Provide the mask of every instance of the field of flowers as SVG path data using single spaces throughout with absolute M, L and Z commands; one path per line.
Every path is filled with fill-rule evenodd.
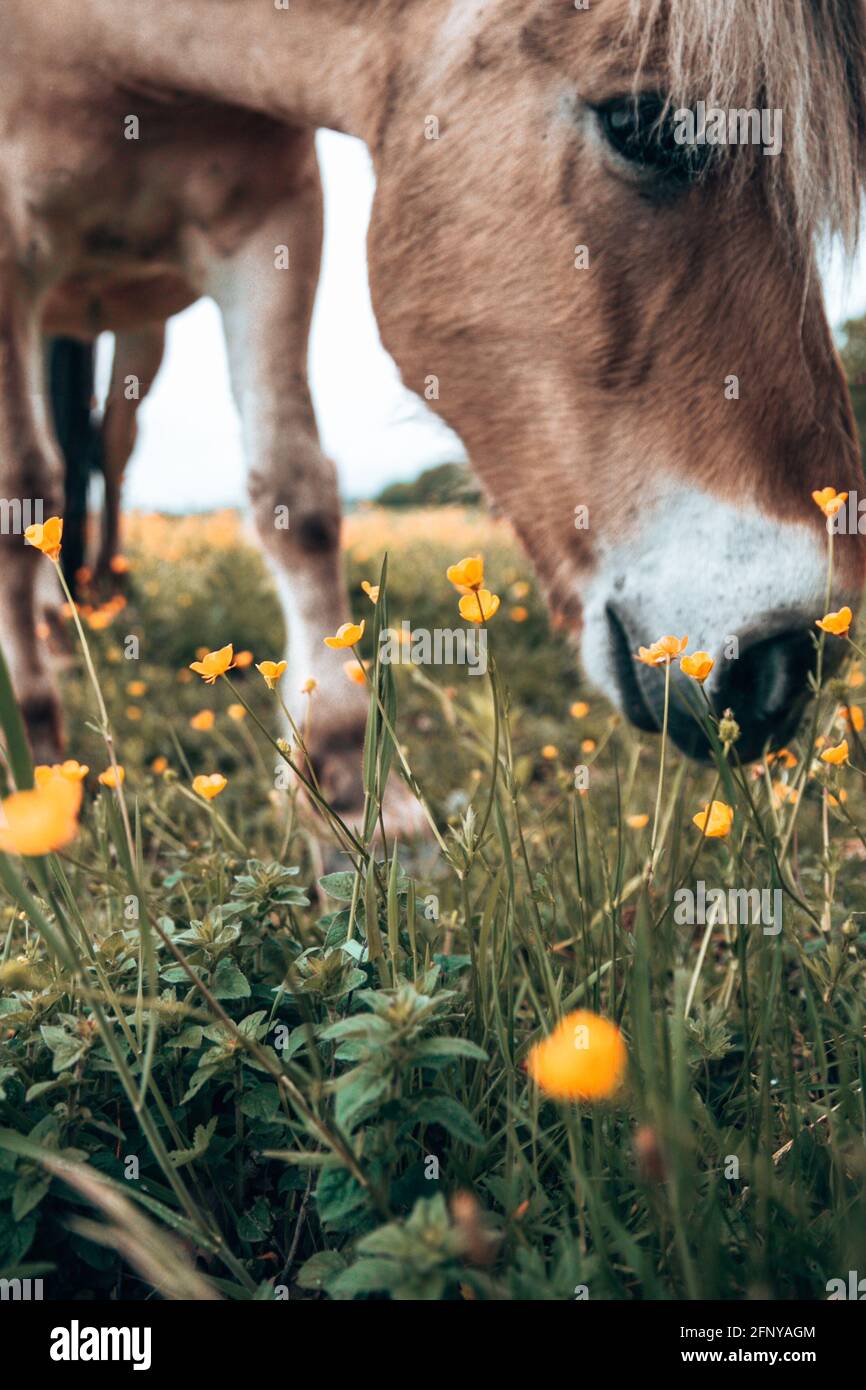
M 669 637 L 638 654 L 664 682 L 682 659 L 714 754 L 711 766 L 689 764 L 661 738 L 639 738 L 579 676 L 565 637 L 552 631 L 525 559 L 506 525 L 475 509 L 391 513 L 366 507 L 347 518 L 344 541 L 356 630 L 328 636 L 371 663 L 363 825 L 346 825 L 322 799 L 303 759 L 303 729 L 286 742 L 281 694 L 308 673 L 282 668 L 281 613 L 257 544 L 239 516 L 129 517 L 121 597 L 64 611 L 64 639 L 45 628 L 63 666 L 69 764 L 34 772 L 2 668 L 0 715 L 5 738 L 0 825 L 0 1278 L 42 1276 L 50 1298 L 352 1298 L 500 1300 L 821 1298 L 864 1259 L 866 1156 L 864 1011 L 866 808 L 859 660 L 843 614 L 816 614 L 816 697 L 797 740 L 748 769 L 738 763 L 735 720 L 713 718 L 699 700 L 708 659 Z M 374 661 L 381 627 L 452 628 L 485 615 L 492 663 L 484 680 L 457 666 L 388 666 Z M 377 809 L 387 776 L 402 776 L 429 816 L 430 835 L 412 844 L 376 839 Z M 733 919 L 730 895 L 756 893 L 782 908 L 760 924 Z M 842 679 L 821 680 L 825 643 L 848 643 L 852 659 Z M 46 565 L 58 545 L 46 526 Z

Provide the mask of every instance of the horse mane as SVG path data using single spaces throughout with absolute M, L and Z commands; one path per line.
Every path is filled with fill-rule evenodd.
M 640 41 L 641 59 L 638 75 L 647 64 L 664 71 L 673 107 L 692 105 L 699 99 L 726 110 L 737 107 L 778 108 L 783 112 L 783 146 L 779 156 L 761 159 L 773 206 L 804 248 L 811 248 L 822 234 L 839 235 L 850 254 L 858 241 L 862 192 L 866 177 L 866 0 L 630 0 L 629 39 Z M 742 170 L 749 161 L 731 161 Z

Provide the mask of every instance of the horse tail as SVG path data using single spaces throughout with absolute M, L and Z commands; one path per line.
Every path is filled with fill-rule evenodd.
M 76 575 L 85 563 L 86 549 L 88 484 L 91 470 L 99 466 L 101 434 L 93 415 L 95 384 L 95 343 L 68 337 L 54 337 L 47 344 L 48 383 L 54 427 L 65 465 L 64 541 L 62 554 L 65 577 L 74 595 L 76 588 Z

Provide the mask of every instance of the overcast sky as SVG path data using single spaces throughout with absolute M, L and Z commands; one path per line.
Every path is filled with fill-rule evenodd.
M 326 199 L 326 232 L 323 268 L 313 326 L 310 360 L 311 385 L 324 448 L 337 462 L 344 497 L 372 496 L 388 481 L 415 477 L 425 466 L 464 457 L 461 443 L 402 386 L 394 363 L 381 347 L 370 303 L 366 274 L 365 241 L 374 185 L 369 157 L 362 143 L 327 131 L 318 136 Z M 158 379 L 139 414 L 140 437 L 127 476 L 125 506 L 176 512 L 245 504 L 245 474 L 238 421 L 231 396 L 219 314 L 212 302 L 203 300 L 169 322 L 167 355 Z M 866 311 L 866 254 L 862 256 L 847 284 L 838 266 L 829 267 L 826 278 L 828 306 L 833 324 Z M 110 338 L 100 344 L 100 383 L 104 392 L 111 351 Z

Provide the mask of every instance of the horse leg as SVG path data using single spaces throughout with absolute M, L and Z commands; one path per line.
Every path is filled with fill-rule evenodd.
M 63 456 L 65 468 L 64 530 L 62 560 L 65 578 L 73 596 L 77 595 L 81 570 L 85 567 L 87 550 L 87 499 L 91 467 L 95 459 L 96 431 L 92 418 L 95 348 L 93 343 L 70 337 L 55 337 L 46 341 L 46 369 L 51 402 L 54 433 Z
M 6 266 L 0 278 L 0 497 L 17 500 L 24 511 L 38 518 L 40 503 L 44 519 L 63 512 L 63 462 L 54 438 L 46 402 L 42 337 L 36 305 Z M 53 579 L 47 558 L 25 543 L 20 528 L 4 527 L 0 539 L 0 641 L 37 761 L 55 761 L 62 750 L 62 716 L 58 694 L 46 659 L 45 644 L 37 635 L 37 589 Z
M 118 586 L 112 570 L 112 562 L 119 553 L 122 486 L 126 468 L 136 443 L 138 409 L 148 393 L 163 359 L 165 343 L 165 324 L 159 322 L 116 334 L 111 380 L 102 423 L 100 462 L 104 478 L 104 497 L 101 544 L 94 577 L 99 588 Z

